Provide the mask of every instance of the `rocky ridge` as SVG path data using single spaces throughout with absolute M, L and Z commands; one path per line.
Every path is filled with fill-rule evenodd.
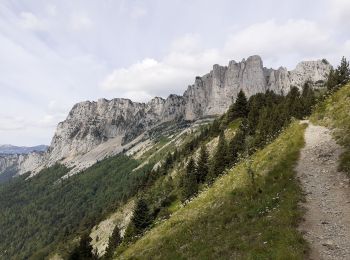
M 301 89 L 305 82 L 309 82 L 316 87 L 324 81 L 332 66 L 326 60 L 306 61 L 299 63 L 294 70 L 290 71 L 282 67 L 276 70 L 263 67 L 263 63 L 260 57 L 256 55 L 240 62 L 232 61 L 226 66 L 214 65 L 212 70 L 207 74 L 201 77 L 196 77 L 194 84 L 189 86 L 182 96 L 172 94 L 166 99 L 156 97 L 147 103 L 139 103 L 126 99 L 118 98 L 110 100 L 101 99 L 96 102 L 85 101 L 74 105 L 66 120 L 58 124 L 57 129 L 47 152 L 41 157 L 31 153 L 19 167 L 19 174 L 29 170 L 36 172 L 44 166 L 49 166 L 59 161 L 72 167 L 76 166 L 76 158 L 81 158 L 96 150 L 105 157 L 120 152 L 123 146 L 127 148 L 127 144 L 139 137 L 157 125 L 174 120 L 186 120 L 193 121 L 205 117 L 219 115 L 225 112 L 232 103 L 241 89 L 245 92 L 248 97 L 254 94 L 271 90 L 277 93 L 287 93 L 292 85 Z

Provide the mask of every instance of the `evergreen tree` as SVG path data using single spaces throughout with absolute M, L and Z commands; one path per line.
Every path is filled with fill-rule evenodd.
M 150 211 L 146 202 L 144 199 L 140 198 L 137 202 L 132 219 L 131 220 L 131 221 L 134 225 L 138 234 L 142 232 L 143 230 L 149 226 L 151 222 Z
M 186 171 L 184 175 L 182 177 L 180 185 L 181 185 L 181 190 L 180 188 L 181 194 L 181 198 L 182 202 L 184 202 L 189 199 L 198 192 L 198 185 L 196 175 L 196 166 L 194 161 L 191 157 L 186 167 Z
M 340 86 L 347 83 L 350 79 L 350 72 L 349 63 L 346 59 L 345 57 L 342 57 L 340 65 L 338 66 L 336 70 L 331 69 L 330 73 L 329 73 L 327 82 L 326 83 L 327 88 L 331 91 L 336 89 Z
M 140 234 L 150 225 L 152 220 L 149 208 L 145 200 L 141 198 L 137 201 L 133 215 L 129 224 L 125 232 L 124 239 L 126 241 L 131 241 L 135 236 Z
M 70 260 L 88 260 L 97 259 L 97 256 L 93 254 L 92 249 L 93 251 L 93 248 L 90 243 L 91 243 L 92 239 L 90 238 L 89 233 L 84 233 L 86 234 L 83 234 L 80 240 L 79 246 L 75 248 L 68 258 Z
M 350 79 L 350 72 L 349 63 L 343 55 L 341 62 L 337 69 L 337 72 L 338 84 L 343 84 L 347 83 Z
M 110 238 L 109 239 L 108 246 L 106 250 L 106 252 L 104 256 L 104 259 L 112 259 L 115 250 L 119 245 L 121 243 L 122 239 L 120 235 L 120 230 L 118 226 L 116 225 Z
M 270 120 L 268 107 L 263 107 L 259 115 L 258 123 L 256 129 L 256 131 L 254 139 L 254 144 L 256 147 L 260 147 L 265 144 L 265 142 L 268 138 L 270 131 L 269 129 L 271 125 L 271 121 Z
M 232 104 L 227 113 L 227 118 L 229 122 L 231 122 L 236 119 L 239 118 L 243 118 L 247 117 L 248 113 L 248 102 L 245 93 L 244 94 L 243 90 L 240 90 L 237 96 L 236 100 L 234 104 Z
M 211 161 L 210 169 L 208 175 L 208 181 L 211 182 L 219 175 L 223 173 L 227 165 L 227 145 L 225 137 L 223 130 L 220 134 L 218 143 L 215 154 L 214 155 Z
M 168 153 L 165 160 L 164 166 L 163 166 L 165 170 L 168 170 L 171 166 L 173 162 L 173 157 L 171 153 L 169 151 Z
M 289 115 L 298 119 L 302 119 L 303 115 L 303 108 L 300 97 L 300 92 L 298 88 L 296 87 L 292 87 L 286 97 L 287 98 L 286 105 L 286 109 L 290 110 L 289 111 Z
M 245 148 L 245 135 L 246 133 L 245 128 L 242 124 L 239 129 L 237 131 L 235 135 L 231 140 L 228 145 L 228 161 L 230 166 L 234 164 L 238 161 L 238 158 L 239 154 L 243 152 Z
M 235 109 L 238 117 L 245 118 L 248 114 L 248 104 L 246 96 L 242 89 L 240 91 L 237 96 L 237 98 L 235 104 Z
M 332 67 L 330 71 L 331 72 L 329 72 L 327 80 L 325 86 L 326 84 L 327 89 L 331 91 L 332 89 L 333 91 L 333 87 L 334 89 L 338 83 L 337 84 L 337 79 L 335 70 Z
M 209 157 L 207 149 L 205 145 L 202 145 L 200 151 L 199 157 L 198 159 L 196 172 L 197 176 L 197 182 L 200 183 L 201 183 L 205 182 L 209 169 L 209 167 L 208 163 Z
M 258 93 L 258 94 L 251 96 L 251 98 L 249 100 L 249 111 L 247 119 L 247 130 L 249 135 L 254 135 L 258 123 L 259 117 L 262 107 L 264 107 L 265 103 L 265 94 L 261 93 Z
M 307 116 L 311 114 L 312 107 L 315 105 L 316 101 L 315 95 L 313 90 L 310 86 L 308 82 L 304 84 L 303 89 L 301 96 L 301 98 L 303 109 L 303 116 Z
M 209 130 L 211 136 L 216 136 L 220 131 L 220 124 L 218 119 L 215 119 L 212 124 L 210 128 L 210 132 Z

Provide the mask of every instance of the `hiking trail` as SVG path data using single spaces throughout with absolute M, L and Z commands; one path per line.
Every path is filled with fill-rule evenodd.
M 329 129 L 309 123 L 305 133 L 305 146 L 301 151 L 300 157 L 296 168 L 298 178 L 305 193 L 305 197 L 306 201 L 302 203 L 302 207 L 306 210 L 304 217 L 304 221 L 300 224 L 299 229 L 310 244 L 310 259 L 316 260 L 321 259 L 350 259 L 350 196 L 349 179 L 345 174 L 337 170 L 339 157 L 343 150 L 334 140 Z

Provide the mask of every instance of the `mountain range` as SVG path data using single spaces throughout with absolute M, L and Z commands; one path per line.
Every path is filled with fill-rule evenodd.
M 199 119 L 214 117 L 224 113 L 234 101 L 239 91 L 243 90 L 248 97 L 257 93 L 263 93 L 270 90 L 278 94 L 288 93 L 292 86 L 302 89 L 303 85 L 308 82 L 314 87 L 322 86 L 332 67 L 326 59 L 314 61 L 301 61 L 294 70 L 289 71 L 283 67 L 276 69 L 267 68 L 263 66 L 263 62 L 260 56 L 255 55 L 236 63 L 233 59 L 226 67 L 215 64 L 210 72 L 200 77 L 195 78 L 194 84 L 189 85 L 182 96 L 171 94 L 166 98 L 156 97 L 146 103 L 134 102 L 128 99 L 116 98 L 111 100 L 101 99 L 97 101 L 86 101 L 75 104 L 64 121 L 59 123 L 50 145 L 45 153 L 30 150 L 24 154 L 0 158 L 0 175 L 10 168 L 16 175 L 25 173 L 29 171 L 34 175 L 42 169 L 59 162 L 71 168 L 71 175 L 78 172 L 105 158 L 127 150 L 135 146 L 142 147 L 142 143 L 147 142 L 149 130 L 166 122 L 178 121 L 194 122 Z

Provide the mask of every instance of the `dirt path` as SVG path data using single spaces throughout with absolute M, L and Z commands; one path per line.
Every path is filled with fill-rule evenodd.
M 342 149 L 332 138 L 330 131 L 325 127 L 309 125 L 305 133 L 305 139 L 306 145 L 302 150 L 297 169 L 299 179 L 306 195 L 306 202 L 302 204 L 306 208 L 305 221 L 301 224 L 300 229 L 311 248 L 310 259 L 350 259 L 350 194 L 349 181 L 345 174 L 337 171 L 338 159 Z

